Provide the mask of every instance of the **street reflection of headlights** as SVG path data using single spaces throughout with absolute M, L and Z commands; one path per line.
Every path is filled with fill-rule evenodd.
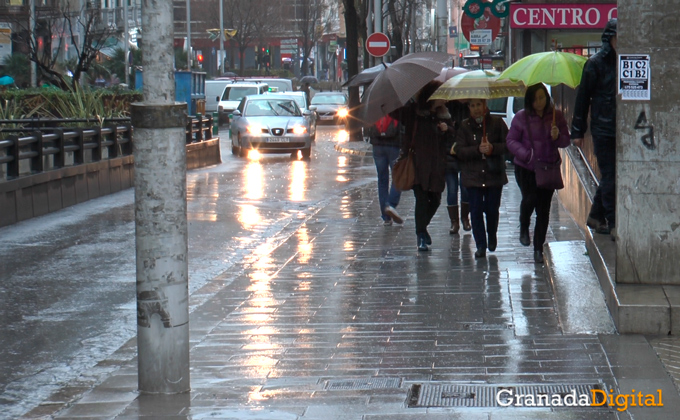
M 344 108 L 340 108 L 337 112 L 337 116 L 341 118 L 344 118 L 348 116 L 348 113 L 349 115 L 348 109 Z
M 302 126 L 294 126 L 293 129 L 293 133 L 296 134 L 302 134 L 306 133 L 307 130 L 306 127 Z
M 262 132 L 263 127 L 258 125 L 249 125 L 247 128 L 248 133 L 253 134 L 261 134 Z

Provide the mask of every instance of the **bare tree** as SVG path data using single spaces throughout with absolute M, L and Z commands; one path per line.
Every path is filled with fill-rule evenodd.
M 78 89 L 82 75 L 86 73 L 97 57 L 101 49 L 106 46 L 106 40 L 117 33 L 116 28 L 103 23 L 101 17 L 101 9 L 88 2 L 80 9 L 72 7 L 68 1 L 56 3 L 53 7 L 41 8 L 39 13 L 24 20 L 17 20 L 13 22 L 19 29 L 16 36 L 16 42 L 23 46 L 29 60 L 36 63 L 40 76 L 63 89 L 71 88 Z M 71 73 L 70 80 L 57 66 L 64 59 L 52 51 L 62 51 L 65 40 L 69 40 L 70 48 L 75 49 L 75 58 L 73 68 L 68 69 Z M 29 19 L 35 19 L 36 36 L 31 36 Z
M 225 0 L 224 9 L 225 16 L 224 21 L 225 28 L 235 29 L 236 33 L 233 38 L 238 44 L 240 59 L 240 71 L 242 75 L 245 64 L 245 50 L 264 34 L 273 32 L 278 25 L 280 20 L 275 16 L 279 6 L 278 2 L 271 0 Z
M 414 41 L 410 35 L 412 31 L 414 19 L 418 7 L 423 4 L 423 0 L 388 0 L 387 4 L 390 32 L 390 38 L 392 45 L 396 47 L 397 58 L 414 51 Z
M 323 12 L 326 7 L 324 0 L 293 0 L 292 20 L 291 18 L 292 31 L 296 33 L 301 40 L 302 48 L 302 68 L 301 70 L 303 75 L 308 74 L 309 68 L 309 59 L 312 49 L 317 41 L 321 38 L 323 31 L 322 18 Z

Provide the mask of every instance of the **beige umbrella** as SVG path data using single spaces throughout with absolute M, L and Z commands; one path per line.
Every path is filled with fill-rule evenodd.
M 516 96 L 523 96 L 526 91 L 526 86 L 521 82 L 514 82 L 507 79 L 499 80 L 500 72 L 489 70 L 475 70 L 468 72 L 459 74 L 447 80 L 429 99 L 459 100 L 466 99 L 489 99 Z

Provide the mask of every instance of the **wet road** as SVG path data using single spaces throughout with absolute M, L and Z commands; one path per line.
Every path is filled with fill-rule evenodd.
M 133 189 L 118 193 L 12 226 L 0 229 L 0 379 L 0 415 L 3 419 L 23 413 L 63 385 L 113 352 L 136 334 L 135 270 Z M 335 142 L 342 137 L 341 127 L 320 127 L 310 161 L 293 160 L 287 155 L 266 155 L 258 160 L 241 159 L 231 155 L 228 141 L 222 141 L 223 165 L 188 172 L 188 199 L 190 292 L 198 290 L 209 280 L 229 270 L 234 264 L 257 254 L 258 250 L 282 243 L 329 200 L 348 188 L 374 181 L 373 159 L 350 159 L 334 150 Z M 192 309 L 211 297 L 209 292 L 192 299 Z M 221 229 L 213 229 L 216 222 Z

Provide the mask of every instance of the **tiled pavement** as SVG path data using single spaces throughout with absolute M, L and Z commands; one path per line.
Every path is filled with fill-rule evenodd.
M 474 242 L 469 232 L 449 236 L 445 211 L 440 209 L 430 228 L 434 243 L 430 252 L 416 253 L 413 226 L 413 197 L 404 193 L 399 209 L 406 218 L 405 226 L 382 227 L 375 199 L 375 184 L 350 190 L 315 213 L 282 245 L 272 249 L 267 243 L 237 268 L 217 277 L 191 296 L 196 302 L 202 294 L 218 292 L 191 313 L 191 393 L 169 396 L 138 395 L 134 339 L 90 372 L 28 414 L 27 419 L 50 415 L 57 418 L 176 419 L 520 419 L 589 419 L 674 418 L 680 399 L 660 364 L 643 336 L 565 335 L 559 321 L 552 288 L 543 266 L 533 264 L 532 248 L 517 245 L 519 192 L 513 181 L 504 188 L 498 249 L 485 260 L 473 260 Z M 613 408 L 408 408 L 408 389 L 415 384 L 515 385 L 520 384 L 598 384 L 617 392 L 632 384 L 649 394 L 663 384 L 665 406 L 620 412 Z M 582 240 L 581 234 L 569 216 L 554 200 L 548 241 Z M 348 390 L 329 390 L 340 380 L 366 384 L 377 378 L 395 378 L 398 387 Z

